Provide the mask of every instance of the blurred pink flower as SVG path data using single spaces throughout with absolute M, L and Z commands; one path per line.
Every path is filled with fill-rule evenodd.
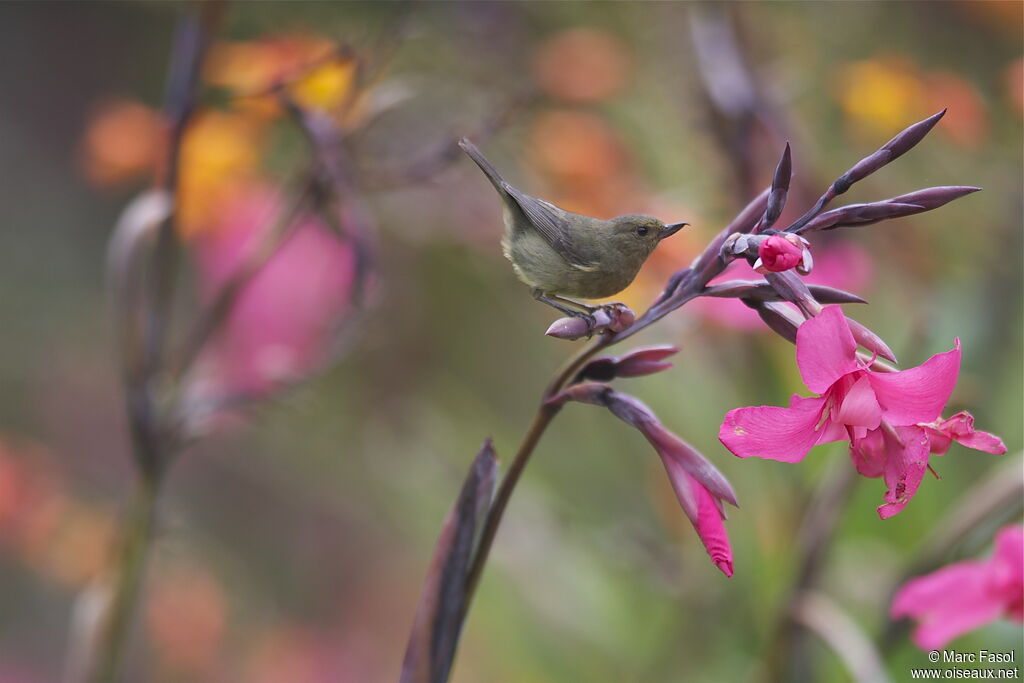
M 938 418 L 955 385 L 959 369 L 960 351 L 958 339 L 954 350 L 933 356 L 921 366 L 898 372 L 876 372 L 861 364 L 856 357 L 857 344 L 840 307 L 828 306 L 819 315 L 804 322 L 797 331 L 797 364 L 805 384 L 820 396 L 809 398 L 792 395 L 788 408 L 765 406 L 740 408 L 729 411 L 721 425 L 719 439 L 737 457 L 759 457 L 794 463 L 803 459 L 814 445 L 845 439 L 851 440 L 851 457 L 861 475 L 872 477 L 884 476 L 888 489 L 879 515 L 884 519 L 898 513 L 915 494 L 926 470 L 930 452 L 944 452 L 952 438 L 972 447 L 999 453 L 1006 451 L 998 437 L 973 431 L 973 419 L 965 413 L 941 422 Z
M 335 235 L 318 215 L 300 214 L 290 236 L 244 288 L 224 326 L 205 351 L 202 364 L 209 374 L 206 379 L 218 395 L 265 395 L 282 384 L 299 380 L 320 366 L 329 357 L 339 324 L 350 311 L 355 272 L 354 254 L 351 246 Z M 201 291 L 208 302 L 238 270 L 251 249 L 255 248 L 281 207 L 275 191 L 260 186 L 247 189 L 226 206 L 215 229 L 205 232 L 195 243 Z
M 912 617 L 919 623 L 912 638 L 917 646 L 925 650 L 941 649 L 953 639 L 1005 615 L 1018 622 L 1024 621 L 1024 526 L 1006 526 L 997 534 L 995 554 L 987 561 L 966 561 L 953 564 L 927 575 L 913 579 L 902 586 L 895 595 L 891 607 L 891 618 Z

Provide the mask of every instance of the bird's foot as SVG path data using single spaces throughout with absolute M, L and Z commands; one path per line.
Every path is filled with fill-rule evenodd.
M 623 304 L 614 303 L 594 306 L 588 306 L 589 312 L 573 310 L 565 310 L 567 317 L 559 319 L 552 324 L 547 331 L 547 335 L 567 339 L 577 339 L 585 336 L 589 339 L 597 331 L 614 333 L 622 331 L 632 325 L 635 321 L 635 315 L 631 309 Z

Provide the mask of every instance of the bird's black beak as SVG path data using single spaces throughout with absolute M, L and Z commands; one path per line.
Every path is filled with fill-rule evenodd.
M 660 232 L 659 238 L 664 239 L 674 234 L 679 230 L 684 227 L 690 224 L 682 221 L 681 223 L 666 225 Z

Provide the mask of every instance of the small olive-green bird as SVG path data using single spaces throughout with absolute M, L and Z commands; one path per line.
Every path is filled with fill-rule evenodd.
M 643 264 L 661 240 L 672 235 L 688 223 L 666 224 L 654 217 L 643 215 L 627 215 L 605 220 L 568 212 L 550 203 L 523 193 L 507 183 L 473 143 L 463 137 L 458 144 L 487 176 L 502 200 L 505 232 L 502 242 L 503 254 L 510 260 L 519 279 L 531 287 L 534 297 L 569 315 L 583 316 L 596 309 L 573 298 L 597 299 L 611 296 L 625 289 L 633 280 Z

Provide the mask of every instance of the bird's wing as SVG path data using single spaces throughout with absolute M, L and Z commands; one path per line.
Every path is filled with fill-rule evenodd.
M 583 270 L 592 270 L 596 267 L 584 257 L 573 242 L 571 228 L 562 210 L 549 203 L 521 192 L 505 182 L 501 186 L 515 201 L 538 232 L 553 249 L 569 263 Z

